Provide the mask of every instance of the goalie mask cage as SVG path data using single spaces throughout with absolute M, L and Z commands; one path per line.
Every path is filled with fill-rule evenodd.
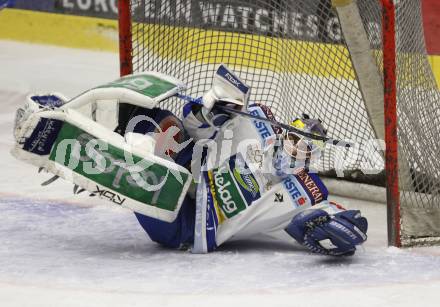
M 387 183 L 389 245 L 406 246 L 440 243 L 440 167 L 438 157 L 440 132 L 439 92 L 426 56 L 420 0 L 325 0 L 119 0 L 120 52 L 121 74 L 151 70 L 171 75 L 185 82 L 188 86 L 187 94 L 197 98 L 209 89 L 218 64 L 225 63 L 246 83 L 252 87 L 250 101 L 268 105 L 279 121 L 286 123 L 302 113 L 322 119 L 331 137 L 354 141 L 362 145 L 348 149 L 328 145 L 319 165 L 320 173 L 365 181 L 378 185 Z M 183 102 L 172 99 L 161 105 L 180 115 Z M 379 146 L 375 139 L 386 140 L 386 153 Z M 128 111 L 121 104 L 120 115 Z

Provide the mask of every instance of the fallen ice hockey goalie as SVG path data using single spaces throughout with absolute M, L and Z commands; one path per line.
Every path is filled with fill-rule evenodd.
M 326 136 L 326 131 L 321 122 L 304 115 L 293 120 L 291 124 L 299 133 L 288 131 L 257 118 L 275 119 L 269 108 L 259 103 L 249 104 L 250 88 L 225 66 L 220 65 L 214 77 L 212 87 L 204 96 L 194 100 L 183 95 L 185 84 L 169 76 L 151 72 L 128 76 L 88 91 L 68 101 L 59 94 L 30 95 L 24 107 L 17 110 L 16 125 L 14 131 L 16 142 L 13 154 L 18 158 L 73 182 L 78 187 L 134 211 L 140 223 L 152 240 L 172 248 L 189 248 L 196 253 L 205 253 L 214 250 L 225 241 L 269 236 L 284 241 L 295 240 L 313 252 L 329 255 L 352 255 L 366 239 L 367 221 L 358 210 L 347 210 L 327 200 L 328 192 L 312 167 L 318 163 L 325 145 L 323 141 L 305 135 Z M 185 100 L 182 119 L 167 110 L 159 108 L 158 104 L 166 99 Z M 130 112 L 118 120 L 115 110 L 118 103 L 124 103 Z M 247 118 L 228 111 L 232 109 L 248 113 L 256 118 Z

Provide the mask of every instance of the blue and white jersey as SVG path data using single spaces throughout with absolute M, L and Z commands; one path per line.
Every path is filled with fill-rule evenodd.
M 318 204 L 320 208 L 330 206 L 327 200 L 328 192 L 317 174 L 307 172 L 302 168 L 290 170 L 289 175 L 278 176 L 274 166 L 276 162 L 278 129 L 267 123 L 242 117 L 236 117 L 225 123 L 220 129 L 204 125 L 192 112 L 187 112 L 183 122 L 185 128 L 196 141 L 202 144 L 209 144 L 206 156 L 199 175 L 199 181 L 196 196 L 196 214 L 194 244 L 193 252 L 202 253 L 211 251 L 227 240 L 247 238 L 264 235 L 279 237 L 285 235 L 284 229 L 298 212 Z M 248 109 L 248 113 L 267 118 L 267 108 L 252 104 Z M 214 140 L 209 143 L 209 138 Z

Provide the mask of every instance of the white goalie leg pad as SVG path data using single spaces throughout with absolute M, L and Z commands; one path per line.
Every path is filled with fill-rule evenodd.
M 176 218 L 187 191 L 192 181 L 192 177 L 188 170 L 172 162 L 154 155 L 154 141 L 150 137 L 136 134 L 128 135 L 127 139 L 97 123 L 74 110 L 65 110 L 43 111 L 34 113 L 18 124 L 15 132 L 17 143 L 12 152 L 14 156 L 38 167 L 43 167 L 50 172 L 74 183 L 87 190 L 111 201 L 116 204 L 129 208 L 134 211 L 163 221 L 170 222 Z

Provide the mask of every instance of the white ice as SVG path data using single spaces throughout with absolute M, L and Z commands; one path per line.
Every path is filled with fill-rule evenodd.
M 361 209 L 370 222 L 369 238 L 362 251 L 349 258 L 330 258 L 309 253 L 299 246 L 266 241 L 240 242 L 231 243 L 208 255 L 195 255 L 188 252 L 165 249 L 150 241 L 131 212 L 84 195 L 73 196 L 71 184 L 59 180 L 43 188 L 40 183 L 49 178 L 50 174 L 38 174 L 36 169 L 14 159 L 8 152 L 13 145 L 12 128 L 15 110 L 30 92 L 59 92 L 71 97 L 87 89 L 118 77 L 118 55 L 4 41 L 0 42 L 0 306 L 236 306 L 440 306 L 440 248 L 395 249 L 386 247 L 386 207 L 382 204 L 362 202 L 350 199 L 332 198 L 347 207 Z

